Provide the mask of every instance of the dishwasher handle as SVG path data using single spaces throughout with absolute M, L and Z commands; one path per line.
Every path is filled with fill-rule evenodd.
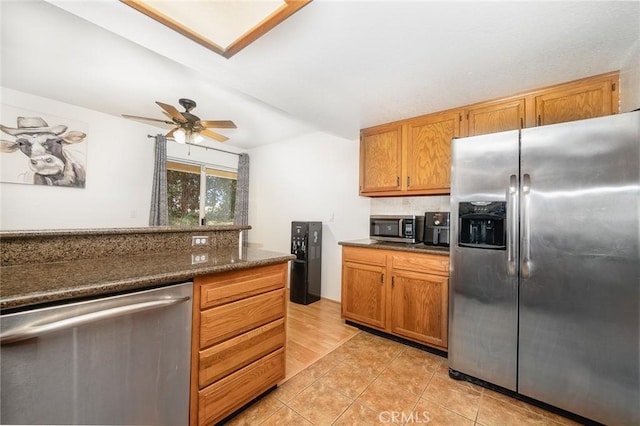
M 32 325 L 28 325 L 0 334 L 0 346 L 38 337 L 45 334 L 79 326 L 94 322 L 150 310 L 158 309 L 185 302 L 190 300 L 190 296 L 176 298 L 162 298 L 149 301 L 134 303 L 117 307 L 99 310 L 53 322 L 42 324 Z

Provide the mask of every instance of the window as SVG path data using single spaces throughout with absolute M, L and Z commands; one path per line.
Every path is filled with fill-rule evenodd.
M 167 161 L 167 185 L 169 220 L 169 225 L 176 226 L 196 226 L 200 224 L 212 225 L 233 224 L 236 191 L 237 173 L 213 168 L 202 165 L 181 163 L 174 161 Z

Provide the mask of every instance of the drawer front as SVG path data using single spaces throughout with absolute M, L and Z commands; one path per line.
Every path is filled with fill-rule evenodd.
M 285 328 L 284 319 L 280 319 L 209 348 L 199 353 L 199 388 L 202 388 L 276 350 L 283 347 L 285 343 Z
M 430 273 L 447 276 L 449 275 L 449 256 L 443 256 L 424 254 L 412 254 L 410 255 L 394 255 L 392 258 L 392 267 L 395 269 L 400 269 L 409 271 Z
M 374 249 L 355 247 L 343 246 L 343 261 L 348 261 L 358 263 L 372 264 L 376 265 L 385 266 L 386 262 L 387 251 L 378 249 Z
M 282 264 L 272 265 L 245 270 L 233 271 L 220 274 L 210 275 L 199 278 L 196 283 L 201 285 L 201 297 L 200 308 L 204 309 L 220 305 L 251 296 L 286 287 L 287 262 Z
M 270 292 L 202 311 L 200 315 L 200 350 L 209 346 L 239 335 L 252 329 L 284 317 L 285 311 L 285 290 L 281 289 Z
M 220 380 L 198 392 L 198 425 L 211 425 L 221 420 L 254 398 L 275 385 L 285 377 L 285 360 L 284 349 L 280 349 Z

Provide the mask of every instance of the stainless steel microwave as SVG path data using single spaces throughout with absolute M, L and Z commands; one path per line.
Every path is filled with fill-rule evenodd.
M 417 243 L 422 242 L 424 230 L 424 216 L 406 215 L 375 215 L 370 217 L 370 238 L 374 240 L 407 243 Z

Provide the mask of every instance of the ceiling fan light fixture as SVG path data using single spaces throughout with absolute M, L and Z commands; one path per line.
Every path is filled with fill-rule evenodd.
M 204 140 L 203 136 L 198 133 L 192 133 L 191 136 L 192 142 L 196 144 L 200 144 Z
M 212 128 L 237 128 L 233 121 L 227 120 L 200 120 L 200 118 L 189 111 L 196 107 L 196 102 L 190 99 L 184 98 L 180 98 L 179 103 L 186 110 L 181 112 L 171 105 L 156 101 L 156 104 L 162 108 L 163 112 L 171 121 L 164 119 L 159 119 L 123 114 L 123 117 L 147 122 L 160 123 L 164 125 L 170 125 L 174 128 L 165 135 L 169 138 L 173 138 L 177 143 L 184 144 L 200 144 L 205 141 L 205 136 L 220 142 L 224 142 L 230 138 L 210 130 Z
M 181 144 L 185 144 L 186 142 L 186 134 L 185 130 L 180 128 L 181 129 L 177 129 L 173 134 L 175 141 Z

